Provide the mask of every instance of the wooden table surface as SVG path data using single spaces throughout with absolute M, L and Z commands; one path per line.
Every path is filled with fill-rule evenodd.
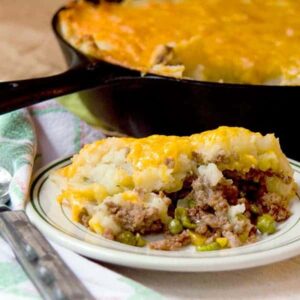
M 175 273 L 146 271 L 108 265 L 106 266 L 147 286 L 154 289 L 170 299 L 300 299 L 300 256 L 290 260 L 263 267 L 240 271 L 211 273 Z M 0 0 L 0 81 L 42 76 L 51 75 L 62 71 L 66 68 L 63 58 L 51 29 L 50 23 L 52 14 L 65 2 L 61 0 Z

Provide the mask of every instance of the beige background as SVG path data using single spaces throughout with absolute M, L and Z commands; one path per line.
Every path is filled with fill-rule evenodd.
M 0 0 L 0 81 L 50 75 L 62 71 L 65 67 L 63 59 L 50 26 L 51 21 L 51 17 L 54 13 L 65 1 L 59 0 Z
M 243 271 L 193 274 L 191 273 L 179 274 L 164 272 L 153 272 L 113 266 L 108 267 L 142 283 L 156 290 L 169 298 L 176 299 L 300 299 L 300 256 L 294 259 L 268 266 Z M 0 81 L 42 76 L 55 74 L 65 69 L 65 65 L 54 36 L 51 31 L 50 21 L 53 14 L 65 1 L 59 0 L 0 0 Z

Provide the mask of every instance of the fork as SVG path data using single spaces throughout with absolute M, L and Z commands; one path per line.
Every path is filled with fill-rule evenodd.
M 53 247 L 49 243 L 32 223 L 31 223 L 23 210 L 12 211 L 9 207 L 10 198 L 8 190 L 12 177 L 6 169 L 0 167 L 0 232 L 2 236 L 8 243 L 11 247 L 17 259 L 22 267 L 38 290 L 42 298 L 48 300 L 79 300 L 83 299 L 90 300 L 94 299 L 93 297 L 60 257 Z

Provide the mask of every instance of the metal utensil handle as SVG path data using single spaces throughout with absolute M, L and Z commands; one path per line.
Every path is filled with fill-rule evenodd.
M 17 259 L 23 268 L 39 291 L 43 299 L 56 300 L 94 299 L 84 286 L 75 275 L 63 261 L 55 250 L 30 221 L 23 211 L 7 211 L 0 213 L 0 229 L 2 235 L 10 245 L 14 252 Z

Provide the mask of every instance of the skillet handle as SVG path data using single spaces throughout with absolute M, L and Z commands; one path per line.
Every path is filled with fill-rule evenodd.
M 106 66 L 99 63 L 92 63 L 92 62 L 86 65 L 77 67 L 60 74 L 48 77 L 7 82 L 0 83 L 0 114 L 1 114 L 41 102 L 52 98 L 62 96 L 66 94 L 93 87 L 103 84 L 108 80 L 112 78 L 113 69 L 109 70 Z

